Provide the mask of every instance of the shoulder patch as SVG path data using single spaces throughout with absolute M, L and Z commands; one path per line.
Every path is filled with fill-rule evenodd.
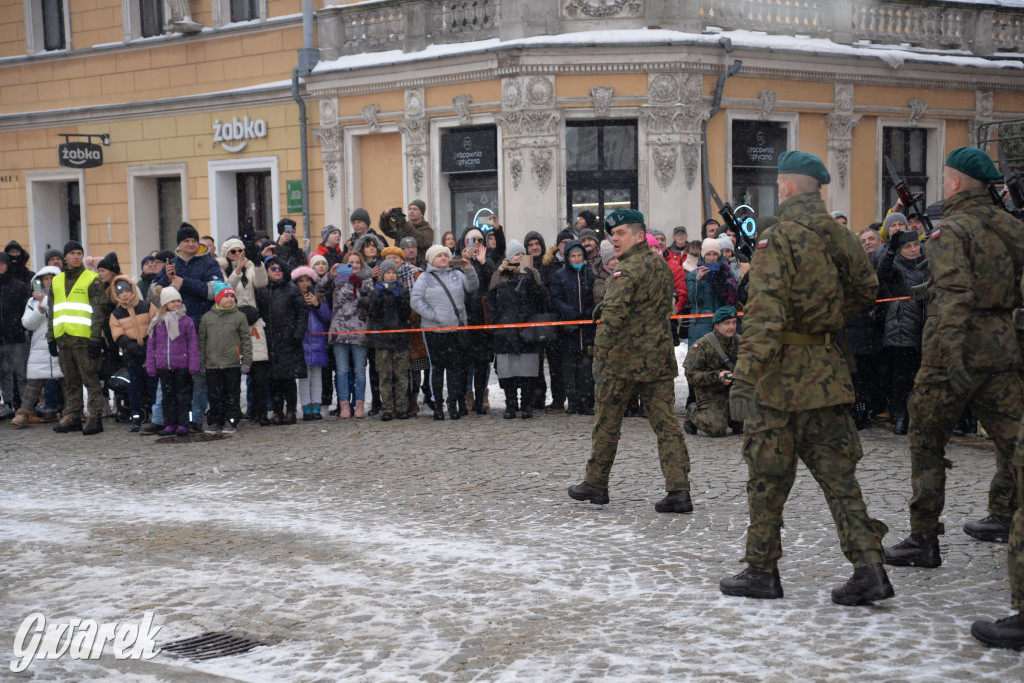
M 940 237 L 941 235 L 941 229 L 936 229 L 930 234 L 930 239 L 936 239 Z
M 757 249 L 764 248 L 768 245 L 768 240 L 769 239 L 765 238 L 760 240 L 757 243 Z
M 697 349 L 698 348 L 698 344 L 696 343 L 694 343 L 692 347 L 693 349 Z
M 613 278 L 617 278 L 621 276 L 622 274 L 623 273 L 619 270 L 616 270 L 612 275 Z

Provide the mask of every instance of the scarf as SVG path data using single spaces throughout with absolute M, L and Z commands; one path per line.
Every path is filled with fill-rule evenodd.
M 159 323 L 164 322 L 167 329 L 169 339 L 173 341 L 180 335 L 179 321 L 185 316 L 186 312 L 185 306 L 183 304 L 177 311 L 170 311 L 165 308 L 161 308 L 151 321 L 149 327 L 147 334 L 151 336 L 155 328 Z

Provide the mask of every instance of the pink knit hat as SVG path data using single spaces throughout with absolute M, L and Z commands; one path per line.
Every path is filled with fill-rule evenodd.
M 317 282 L 319 278 L 315 271 L 311 267 L 305 266 L 300 266 L 291 271 L 291 279 L 293 282 L 297 282 L 299 278 L 305 276 L 310 278 L 313 283 Z
M 655 237 L 649 231 L 646 235 L 647 245 L 650 247 L 660 248 L 660 245 Z

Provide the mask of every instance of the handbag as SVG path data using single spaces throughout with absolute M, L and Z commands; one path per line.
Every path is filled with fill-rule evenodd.
M 542 343 L 547 343 L 555 341 L 558 335 L 557 327 L 549 325 L 534 327 L 524 327 L 519 330 L 521 339 L 527 344 Z M 557 318 L 555 314 L 551 313 L 536 313 L 527 322 L 534 323 L 555 322 Z
M 466 322 L 463 316 L 455 302 L 449 290 L 443 281 L 435 272 L 430 273 L 440 285 L 445 292 L 459 321 L 459 326 L 465 326 Z M 468 331 L 464 330 L 455 331 L 457 345 L 466 346 L 469 341 Z

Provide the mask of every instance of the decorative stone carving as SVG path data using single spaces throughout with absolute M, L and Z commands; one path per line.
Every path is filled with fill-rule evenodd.
M 380 125 L 378 121 L 378 116 L 380 112 L 380 106 L 376 104 L 371 104 L 363 107 L 361 111 L 365 122 L 368 124 L 372 133 L 380 133 Z
M 203 25 L 193 20 L 188 0 L 166 0 L 166 5 L 169 10 L 166 27 L 169 32 L 178 32 L 187 34 L 201 32 Z
M 563 7 L 564 15 L 570 18 L 585 18 L 600 19 L 618 16 L 630 16 L 635 17 L 642 16 L 644 12 L 644 0 L 568 0 Z
M 758 94 L 758 98 L 760 105 L 760 109 L 759 116 L 761 120 L 767 120 L 769 117 L 771 112 L 777 101 L 778 96 L 776 92 L 768 90 L 761 90 Z
M 514 191 L 518 191 L 522 181 L 523 175 L 523 158 L 522 151 L 517 148 L 512 148 L 507 153 L 509 161 L 509 169 L 512 180 Z
M 968 122 L 969 138 L 969 144 L 977 144 L 978 140 L 979 130 L 981 124 L 992 121 L 994 110 L 993 95 L 992 91 L 986 90 L 980 90 L 975 92 L 975 114 L 972 120 Z
M 336 199 L 338 191 L 339 183 L 338 174 L 334 168 L 329 168 L 327 172 L 327 183 L 330 199 L 332 200 Z
M 679 83 L 674 75 L 662 73 L 650 76 L 648 91 L 648 98 L 654 104 L 672 104 L 679 101 Z
M 423 156 L 415 156 L 410 159 L 410 167 L 414 188 L 414 192 L 417 196 L 422 194 L 425 176 L 425 160 Z
M 523 102 L 522 88 L 518 79 L 513 78 L 511 79 L 505 79 L 503 83 L 503 89 L 502 104 L 504 109 L 514 109 L 520 107 Z
M 526 94 L 526 99 L 528 104 L 535 107 L 544 106 L 549 106 L 553 104 L 554 96 L 554 84 L 550 78 L 538 76 L 529 79 L 527 83 Z
M 342 129 L 335 123 L 334 125 L 318 127 L 312 129 L 313 138 L 321 145 L 321 156 L 325 177 L 325 181 L 330 199 L 334 200 L 338 197 L 340 172 L 343 160 L 343 142 Z
M 320 99 L 320 124 L 324 127 L 334 126 L 338 124 L 337 100 L 333 98 Z
M 681 101 L 687 104 L 694 105 L 698 105 L 703 104 L 703 78 L 701 74 L 691 73 L 683 74 L 682 91 Z
M 607 118 L 610 114 L 611 103 L 613 97 L 614 89 L 610 87 L 597 87 L 590 90 L 594 104 L 595 116 L 599 118 Z
M 673 180 L 677 171 L 678 159 L 679 154 L 676 145 L 670 144 L 658 145 L 653 147 L 653 158 L 655 166 L 655 174 L 658 184 L 664 192 L 666 191 Z
M 908 103 L 910 110 L 910 115 L 908 121 L 908 127 L 916 127 L 926 110 L 928 106 L 926 101 L 916 98 L 912 98 Z
M 692 190 L 695 184 L 700 164 L 701 145 L 699 144 L 687 144 L 683 145 L 683 162 L 686 185 L 688 189 Z
M 425 115 L 424 102 L 424 93 L 422 89 L 414 89 L 405 91 L 405 112 L 407 118 L 418 118 Z
M 503 134 L 508 137 L 537 136 L 552 136 L 557 134 L 557 127 L 560 120 L 560 114 L 556 111 L 521 111 L 505 112 L 494 116 L 500 122 L 503 128 Z
M 537 188 L 541 193 L 545 192 L 553 176 L 553 152 L 551 148 L 539 148 L 531 150 L 530 155 L 532 174 Z
M 312 133 L 315 139 L 320 143 L 322 154 L 336 153 L 341 151 L 342 141 L 342 133 L 341 128 L 336 125 L 335 126 L 317 127 L 312 129 Z
M 472 100 L 472 95 L 460 95 L 452 98 L 452 105 L 459 117 L 460 125 L 472 125 L 472 117 L 469 111 L 469 105 Z
M 826 116 L 828 135 L 827 147 L 830 153 L 836 184 L 839 190 L 845 190 L 849 181 L 850 169 L 850 156 L 852 148 L 852 129 L 858 125 L 862 116 L 853 114 L 853 85 L 848 83 L 836 83 L 834 90 L 835 105 L 833 113 Z
M 398 122 L 398 127 L 404 135 L 405 141 L 407 146 L 422 146 L 427 144 L 428 140 L 428 121 L 425 117 L 424 118 L 408 119 Z

